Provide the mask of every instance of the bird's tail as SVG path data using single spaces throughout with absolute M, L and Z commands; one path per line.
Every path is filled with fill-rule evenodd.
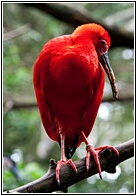
M 78 145 L 79 137 L 79 136 L 78 134 L 76 138 L 75 136 L 75 140 L 73 141 L 73 145 L 70 146 L 72 147 L 68 146 L 67 141 L 65 143 L 65 156 L 69 159 L 72 157 L 75 152 Z
M 76 148 L 77 147 L 73 148 L 75 147 L 71 148 L 65 145 L 65 156 L 69 159 L 72 157 L 75 152 Z

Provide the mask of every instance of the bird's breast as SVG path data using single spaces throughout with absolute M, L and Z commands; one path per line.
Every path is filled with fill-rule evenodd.
M 59 58 L 58 57 L 57 61 L 52 63 L 51 72 L 52 77 L 58 85 L 69 89 L 71 90 L 75 89 L 76 91 L 77 89 L 87 85 L 87 84 L 93 80 L 96 75 L 96 64 L 95 64 L 87 57 L 81 54 L 76 56 L 76 54 L 72 52 L 68 52 L 64 54 Z

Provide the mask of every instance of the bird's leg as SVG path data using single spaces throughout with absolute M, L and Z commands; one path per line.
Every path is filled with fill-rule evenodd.
M 75 171 L 76 173 L 77 169 L 75 165 L 71 159 L 70 158 L 67 162 L 66 160 L 65 153 L 65 136 L 61 133 L 60 132 L 61 142 L 61 160 L 57 162 L 56 173 L 56 179 L 59 185 L 60 185 L 60 180 L 59 173 L 60 169 L 63 164 L 70 164 L 74 171 Z
M 83 131 L 82 130 L 81 135 L 86 145 L 87 154 L 86 157 L 86 167 L 88 171 L 89 167 L 90 157 L 92 154 L 96 163 L 98 172 L 101 179 L 102 179 L 101 173 L 101 169 L 100 162 L 98 157 L 98 153 L 103 150 L 107 148 L 108 148 L 115 152 L 117 156 L 118 154 L 119 156 L 119 151 L 118 153 L 117 149 L 112 146 L 103 146 L 96 148 L 94 148 L 94 146 L 90 144 L 89 143 Z

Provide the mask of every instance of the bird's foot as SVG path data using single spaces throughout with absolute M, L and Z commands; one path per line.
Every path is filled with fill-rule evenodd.
M 101 169 L 100 162 L 98 157 L 98 153 L 103 150 L 108 148 L 109 149 L 110 149 L 115 152 L 115 153 L 118 157 L 119 153 L 118 151 L 115 147 L 111 146 L 103 146 L 96 148 L 94 148 L 94 146 L 90 144 L 87 144 L 86 148 L 87 152 L 86 159 L 86 167 L 88 171 L 89 169 L 90 156 L 93 155 L 94 159 L 96 163 L 98 172 L 101 179 L 102 179 L 101 173 Z
M 59 172 L 62 165 L 66 164 L 70 164 L 70 165 L 76 173 L 77 169 L 75 165 L 71 159 L 67 160 L 69 161 L 61 160 L 57 162 L 56 173 L 56 179 L 59 185 L 60 185 L 60 181 Z

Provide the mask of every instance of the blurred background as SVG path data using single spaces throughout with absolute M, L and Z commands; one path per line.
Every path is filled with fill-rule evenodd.
M 65 34 L 70 34 L 80 24 L 88 22 L 97 22 L 107 27 L 112 39 L 112 45 L 109 51 L 110 62 L 116 77 L 119 94 L 119 101 L 113 101 L 110 85 L 106 77 L 104 95 L 94 127 L 88 139 L 96 147 L 102 145 L 117 145 L 134 137 L 134 44 L 134 3 L 63 3 L 41 4 L 3 3 L 3 106 L 3 152 L 4 156 L 3 161 L 4 166 L 3 175 L 3 189 L 6 190 L 12 189 L 32 181 L 40 177 L 48 171 L 50 158 L 54 158 L 56 161 L 60 159 L 60 148 L 58 144 L 48 138 L 42 126 L 35 98 L 32 80 L 33 66 L 36 59 L 43 45 L 51 38 Z M 98 174 L 69 187 L 68 192 L 73 193 L 134 193 L 134 159 L 132 158 L 118 165 L 116 174 L 110 174 L 103 172 L 103 180 L 100 180 Z M 72 158 L 73 161 L 85 157 L 86 153 L 85 144 L 81 144 Z M 16 171 L 14 174 L 12 167 L 16 165 Z M 5 165 L 5 157 L 10 163 Z

